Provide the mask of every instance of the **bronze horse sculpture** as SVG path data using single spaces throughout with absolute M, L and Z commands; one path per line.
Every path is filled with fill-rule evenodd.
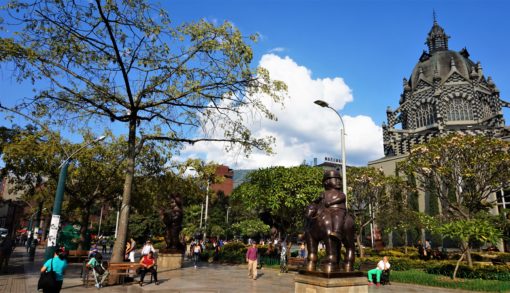
M 340 190 L 341 179 L 338 171 L 325 171 L 323 179 L 325 190 L 318 199 L 308 206 L 305 212 L 305 233 L 304 238 L 306 242 L 308 253 L 306 271 L 317 271 L 318 247 L 319 241 L 323 241 L 325 245 L 327 257 L 322 263 L 322 271 L 327 272 L 340 271 L 340 253 L 341 245 L 344 245 L 346 252 L 344 258 L 344 271 L 349 272 L 353 270 L 355 255 L 355 244 L 354 219 L 352 215 L 346 212 L 345 200 L 345 196 Z

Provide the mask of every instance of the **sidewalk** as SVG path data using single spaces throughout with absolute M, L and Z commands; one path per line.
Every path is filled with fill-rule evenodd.
M 186 262 L 184 268 L 179 270 L 159 270 L 158 275 L 161 285 L 146 284 L 142 288 L 137 284 L 109 286 L 98 290 L 94 287 L 85 288 L 80 277 L 81 264 L 69 264 L 64 280 L 62 292 L 77 293 L 94 293 L 98 292 L 105 293 L 119 293 L 123 292 L 138 293 L 160 292 L 183 293 L 268 293 L 294 293 L 294 279 L 295 273 L 279 274 L 278 270 L 262 268 L 259 272 L 259 278 L 255 281 L 248 278 L 246 266 L 240 265 L 230 265 L 208 264 L 203 263 L 195 270 L 191 264 Z M 42 264 L 44 250 L 40 249 L 37 250 L 34 263 L 29 261 L 28 256 L 23 247 L 17 247 L 12 256 L 7 274 L 0 275 L 0 293 L 9 292 L 16 293 L 37 292 L 36 288 Z M 391 285 L 379 287 L 368 287 L 368 293 L 396 293 L 400 292 L 411 293 L 432 293 L 438 292 L 461 293 L 472 291 L 453 290 L 405 284 L 394 283 Z M 150 276 L 146 276 L 146 281 L 150 280 Z

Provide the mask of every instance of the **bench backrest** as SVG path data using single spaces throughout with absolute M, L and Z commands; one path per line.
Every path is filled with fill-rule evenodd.
M 71 256 L 86 256 L 88 255 L 88 251 L 86 250 L 69 250 L 69 251 L 68 255 Z
M 140 264 L 139 263 L 121 262 L 109 262 L 108 264 L 108 268 L 112 270 L 119 269 L 127 269 L 136 268 L 140 266 Z

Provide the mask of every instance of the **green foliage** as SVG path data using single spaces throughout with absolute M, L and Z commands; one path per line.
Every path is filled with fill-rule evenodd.
M 260 219 L 248 219 L 250 220 L 245 220 L 238 223 L 233 224 L 232 227 L 233 231 L 235 231 L 236 235 L 239 235 L 243 237 L 253 237 L 257 236 L 266 235 L 269 233 L 270 227 L 262 222 Z
M 508 292 L 510 289 L 510 283 L 505 281 L 486 280 L 474 279 L 465 279 L 461 281 L 454 281 L 438 275 L 429 274 L 421 270 L 409 270 L 405 271 L 392 271 L 391 276 L 391 280 L 395 282 L 415 284 L 429 286 L 444 288 L 479 291 L 490 292 Z
M 259 214 L 266 213 L 270 215 L 272 223 L 284 233 L 289 233 L 300 231 L 302 226 L 304 208 L 323 192 L 322 181 L 323 170 L 321 168 L 304 166 L 290 168 L 280 167 L 275 167 L 260 169 L 249 174 L 245 182 L 235 189 L 231 197 L 233 202 L 240 202 L 245 210 L 254 211 Z
M 487 242 L 495 244 L 502 238 L 502 231 L 495 226 L 491 219 L 484 215 L 481 217 L 465 220 L 458 220 L 442 223 L 435 218 L 421 213 L 417 213 L 421 223 L 426 228 L 447 237 L 465 242 L 472 241 L 476 241 Z
M 0 37 L 0 62 L 13 64 L 18 82 L 27 81 L 34 83 L 34 96 L 22 100 L 12 108 L 34 117 L 42 124 L 51 127 L 81 128 L 85 125 L 110 125 L 114 122 L 124 126 L 127 136 L 123 150 L 125 162 L 122 198 L 123 207 L 119 221 L 119 237 L 115 244 L 113 259 L 120 262 L 123 253 L 132 199 L 132 183 L 137 172 L 136 163 L 144 144 L 150 141 L 174 153 L 183 145 L 207 141 L 224 142 L 227 150 L 238 147 L 247 155 L 255 148 L 271 154 L 275 138 L 271 137 L 256 137 L 247 126 L 248 116 L 276 121 L 276 116 L 270 112 L 265 102 L 268 97 L 270 103 L 282 103 L 287 87 L 282 81 L 272 81 L 267 70 L 251 66 L 253 54 L 250 44 L 255 37 L 245 37 L 232 23 L 226 22 L 217 25 L 205 20 L 175 25 L 165 10 L 148 1 L 104 1 L 12 0 L 2 7 L 5 23 L 17 23 Z M 157 163 L 162 157 L 154 156 L 148 162 Z M 245 115 L 248 111 L 255 115 Z
M 384 198 L 385 192 L 386 179 L 382 171 L 376 169 L 371 167 L 352 167 L 347 170 L 348 186 L 347 202 L 349 209 L 355 214 L 355 222 L 357 229 L 357 237 L 358 247 L 362 247 L 361 239 L 363 230 L 371 223 L 373 223 L 378 211 L 385 211 L 387 200 Z M 364 249 L 361 249 L 360 254 L 363 258 L 364 254 Z
M 429 143 L 416 146 L 412 149 L 408 158 L 399 167 L 409 176 L 413 176 L 418 182 L 418 188 L 429 191 L 438 196 L 442 203 L 444 212 L 451 218 L 460 219 L 470 219 L 480 212 L 488 210 L 494 203 L 489 197 L 491 193 L 497 192 L 510 186 L 510 143 L 502 140 L 482 136 L 462 135 L 451 135 L 431 139 Z
M 407 258 L 401 257 L 392 257 L 387 254 L 382 254 L 379 256 L 373 256 L 361 258 L 356 259 L 356 267 L 361 266 L 367 269 L 371 269 L 376 267 L 378 262 L 381 260 L 383 255 L 389 256 L 389 261 L 391 265 L 391 271 L 403 271 L 413 269 L 423 269 L 429 266 L 429 265 L 436 264 L 436 262 L 426 261 Z
M 421 260 L 417 260 L 406 258 L 390 258 L 391 267 L 392 271 L 403 271 L 411 269 L 422 269 L 430 265 L 430 262 L 425 261 Z
M 221 250 L 220 253 L 219 257 L 220 261 L 230 263 L 242 263 L 244 262 L 247 249 L 247 246 L 241 242 L 235 241 L 234 242 L 230 242 L 224 245 Z
M 493 266 L 493 265 L 470 268 L 470 267 L 461 265 L 457 272 L 457 276 L 461 278 L 490 280 L 510 281 L 510 267 L 503 265 L 499 265 Z M 430 274 L 435 274 L 447 276 L 452 277 L 455 269 L 455 265 L 451 264 L 444 265 L 440 265 L 428 267 L 425 271 Z
M 498 253 L 496 257 L 504 262 L 510 262 L 510 253 Z
M 164 227 L 162 222 L 159 218 L 159 216 L 156 212 L 151 214 L 132 214 L 130 218 L 129 225 L 129 233 L 130 237 L 134 238 L 136 242 L 140 245 L 144 243 L 148 239 L 156 235 L 162 235 Z

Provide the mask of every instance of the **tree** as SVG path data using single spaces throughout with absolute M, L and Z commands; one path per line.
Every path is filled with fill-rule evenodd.
M 18 73 L 18 79 L 45 82 L 36 95 L 16 107 L 54 123 L 63 124 L 86 121 L 105 124 L 109 121 L 125 125 L 127 131 L 125 176 L 119 225 L 119 236 L 115 243 L 112 261 L 122 261 L 126 239 L 136 158 L 144 143 L 149 140 L 161 142 L 170 147 L 177 147 L 183 143 L 212 142 L 225 142 L 228 149 L 238 144 L 247 154 L 254 148 L 270 152 L 273 137 L 256 138 L 244 124 L 247 115 L 272 119 L 276 118 L 263 104 L 262 95 L 280 103 L 285 84 L 270 80 L 267 70 L 250 68 L 253 52 L 240 31 L 228 22 L 218 25 L 203 20 L 173 27 L 166 11 L 149 4 L 142 0 L 106 1 L 96 0 L 87 2 L 52 0 L 33 0 L 29 1 L 9 1 L 7 21 L 14 20 L 19 30 L 10 38 L 0 37 L 0 61 L 15 63 Z
M 487 210 L 495 204 L 495 198 L 491 199 L 491 194 L 510 187 L 510 143 L 502 140 L 482 136 L 462 135 L 451 135 L 432 139 L 429 143 L 416 146 L 412 149 L 408 158 L 402 164 L 403 170 L 410 176 L 415 176 L 419 188 L 424 191 L 428 188 L 437 195 L 441 203 L 443 216 L 453 221 L 462 221 L 466 222 L 473 219 L 479 213 Z M 471 267 L 472 265 L 470 254 L 469 243 L 463 243 L 464 248 L 467 252 L 468 262 Z
M 408 231 L 418 226 L 420 224 L 416 219 L 416 214 L 411 205 L 412 199 L 417 197 L 416 189 L 412 185 L 412 183 L 399 176 L 386 176 L 385 193 L 382 195 L 381 202 L 384 202 L 384 209 L 380 209 L 376 211 L 376 217 L 380 225 L 388 232 L 396 232 L 403 235 L 405 251 L 407 255 L 408 239 Z
M 232 227 L 233 231 L 238 235 L 242 237 L 254 237 L 259 236 L 266 235 L 270 232 L 270 227 L 259 219 L 249 219 L 233 224 Z
M 287 234 L 298 231 L 302 228 L 304 213 L 304 208 L 320 195 L 323 190 L 322 183 L 323 169 L 316 167 L 301 166 L 292 168 L 278 167 L 274 167 L 262 169 L 249 173 L 245 182 L 235 189 L 231 197 L 232 201 L 242 203 L 243 210 L 254 211 L 257 216 L 264 214 L 269 216 L 270 224 L 278 228 L 282 233 Z
M 73 157 L 74 163 L 70 165 L 65 187 L 65 213 L 61 216 L 69 221 L 80 221 L 80 236 L 79 249 L 85 249 L 88 241 L 88 229 L 91 215 L 99 211 L 102 205 L 108 206 L 122 195 L 122 171 L 125 166 L 123 147 L 126 139 L 121 137 L 116 138 L 108 132 L 108 142 L 104 144 L 93 144 L 77 153 Z M 51 210 L 58 180 L 60 163 L 67 158 L 67 154 L 62 152 L 63 149 L 79 149 L 81 145 L 71 143 L 60 138 L 58 133 L 37 132 L 20 132 L 5 148 L 4 161 L 6 165 L 5 170 L 11 175 L 17 189 L 24 191 L 24 199 L 28 202 L 40 202 L 44 200 L 47 209 Z M 158 172 L 166 161 L 155 159 L 160 152 L 146 143 L 140 155 L 138 170 L 143 170 L 143 175 L 151 175 L 147 171 Z M 90 133 L 83 133 L 83 141 L 88 142 L 94 139 Z
M 383 198 L 385 191 L 385 175 L 380 171 L 371 167 L 350 167 L 347 174 L 349 179 L 348 194 L 347 200 L 348 202 L 348 207 L 355 216 L 355 221 L 357 229 L 357 241 L 360 252 L 360 257 L 364 257 L 364 252 L 362 244 L 362 237 L 363 231 L 367 225 L 374 223 L 374 218 L 378 211 L 384 211 L 385 209 Z
M 461 254 L 457 262 L 452 277 L 455 281 L 458 268 L 461 262 L 468 254 L 469 246 L 463 245 L 472 241 L 477 241 L 488 242 L 494 244 L 496 244 L 502 236 L 501 230 L 494 226 L 494 224 L 491 218 L 486 216 L 482 213 L 470 219 L 459 219 L 444 223 L 441 223 L 432 217 L 424 214 L 420 214 L 419 217 L 422 223 L 429 229 L 442 235 L 453 239 L 460 240 L 461 244 Z M 469 267 L 473 267 L 471 263 Z

